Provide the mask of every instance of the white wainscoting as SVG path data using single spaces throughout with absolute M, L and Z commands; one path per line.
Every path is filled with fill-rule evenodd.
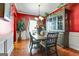
M 26 31 L 22 31 L 21 34 L 22 40 L 28 39 L 27 38 L 26 35 L 27 37 L 27 32 Z
M 0 44 L 0 53 L 4 53 L 4 44 Z
M 70 32 L 69 35 L 69 44 L 70 48 L 72 48 L 79 51 L 79 32 Z
M 13 42 L 14 37 L 13 39 L 13 33 L 12 33 L 8 36 L 7 41 L 7 55 L 9 56 L 13 50 L 14 46 L 14 40 Z
M 5 55 L 6 52 L 6 55 L 10 55 L 13 50 L 14 46 L 13 39 L 13 33 L 12 32 L 8 34 L 7 34 L 4 36 L 0 36 L 0 40 L 1 38 L 0 43 L 0 56 L 3 55 Z M 4 42 L 5 42 L 5 43 L 4 44 Z M 5 48 L 4 49 L 4 47 L 5 47 Z
M 30 39 L 29 38 L 29 34 L 26 30 L 21 32 L 21 36 L 22 40 Z M 18 40 L 19 35 L 20 34 L 16 33 L 16 39 Z

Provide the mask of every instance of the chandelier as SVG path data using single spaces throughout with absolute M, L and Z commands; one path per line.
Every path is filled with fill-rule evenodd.
M 38 6 L 39 10 L 39 13 L 38 11 L 39 15 L 38 16 L 40 17 L 36 17 L 33 19 L 37 20 L 41 20 L 41 22 L 44 18 L 40 15 L 40 3 Z

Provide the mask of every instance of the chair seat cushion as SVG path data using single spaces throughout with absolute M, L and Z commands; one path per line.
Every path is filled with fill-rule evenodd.
M 52 44 L 56 44 L 52 41 L 49 41 L 49 40 L 45 43 L 49 45 Z
M 55 46 L 55 43 L 51 42 L 49 42 L 45 43 L 45 41 L 41 41 L 40 44 L 44 47 L 48 46 L 47 47 Z

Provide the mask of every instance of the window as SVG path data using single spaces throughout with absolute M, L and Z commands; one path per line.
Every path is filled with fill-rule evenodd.
M 52 31 L 53 32 L 54 31 L 59 32 L 61 32 L 59 31 L 64 32 L 64 20 L 65 22 L 64 17 L 64 12 L 60 12 L 62 13 L 59 13 L 55 15 L 51 15 L 51 16 L 47 18 L 46 26 L 47 32 Z

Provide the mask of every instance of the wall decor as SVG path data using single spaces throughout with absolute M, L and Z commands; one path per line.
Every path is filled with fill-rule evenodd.
M 4 19 L 5 19 L 9 21 L 11 20 L 11 14 L 10 3 L 5 3 L 4 14 Z
M 0 18 L 4 18 L 2 19 L 5 20 L 10 21 L 11 19 L 11 10 L 10 5 L 12 4 L 8 3 L 0 3 Z

